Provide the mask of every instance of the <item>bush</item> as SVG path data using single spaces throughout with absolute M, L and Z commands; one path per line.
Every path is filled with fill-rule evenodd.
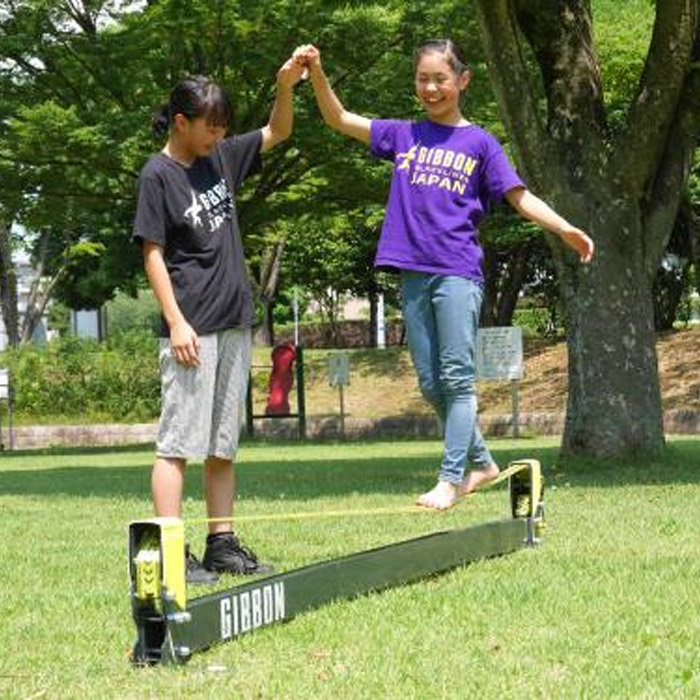
M 15 411 L 20 421 L 50 422 L 51 418 L 58 419 L 77 419 L 81 421 L 130 422 L 152 420 L 158 416 L 160 405 L 160 383 L 157 362 L 158 339 L 149 332 L 132 332 L 117 335 L 107 343 L 100 343 L 94 340 L 67 336 L 41 347 L 31 346 L 8 350 L 0 355 L 0 365 L 10 368 L 14 392 Z
M 530 306 L 516 307 L 511 324 L 522 328 L 524 337 L 529 338 L 541 337 L 544 338 L 555 338 L 559 335 L 559 330 L 553 321 L 551 312 L 546 307 Z
M 106 304 L 108 329 L 110 335 L 115 333 L 119 334 L 135 330 L 150 330 L 154 333 L 160 333 L 161 317 L 160 308 L 151 289 L 140 290 L 137 299 L 120 292 L 115 298 Z

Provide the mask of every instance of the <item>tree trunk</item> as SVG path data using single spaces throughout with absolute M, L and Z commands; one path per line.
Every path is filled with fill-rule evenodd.
M 8 339 L 8 344 L 13 347 L 19 346 L 19 329 L 17 283 L 17 276 L 11 253 L 10 238 L 10 224 L 0 219 L 0 309 Z
M 592 213 L 587 223 L 597 242 L 597 260 L 595 265 L 582 267 L 568 255 L 559 257 L 557 266 L 566 315 L 568 356 L 568 403 L 562 447 L 563 454 L 585 453 L 598 457 L 611 457 L 622 452 L 656 454 L 664 447 L 664 438 L 658 373 L 651 287 L 643 257 L 632 242 L 642 235 L 639 212 L 616 211 L 611 195 L 608 202 Z
M 700 231 L 697 226 L 690 201 L 684 201 L 680 207 L 666 253 L 668 260 L 659 267 L 654 280 L 653 293 L 655 328 L 659 331 L 671 330 L 678 316 L 684 294 L 691 284 L 690 277 L 691 268 L 698 260 L 696 239 L 700 238 Z
M 684 292 L 689 283 L 689 275 L 690 261 L 679 261 L 679 266 L 668 269 L 662 266 L 659 270 L 655 279 L 653 287 L 654 317 L 654 326 L 657 331 L 669 331 L 673 329 L 675 321 L 679 315 L 679 310 Z
M 48 260 L 50 236 L 48 230 L 41 233 L 38 249 L 36 249 L 35 276 L 32 282 L 26 304 L 20 335 L 20 344 L 27 344 L 31 342 L 48 304 L 53 295 L 55 287 L 64 274 L 67 268 L 67 261 L 60 266 L 51 279 L 47 282 L 44 275 Z
M 263 308 L 261 336 L 262 341 L 266 346 L 273 347 L 275 343 L 274 318 L 273 308 L 274 306 L 274 302 L 266 297 L 261 297 L 260 301 Z
M 268 249 L 264 258 L 264 262 L 260 271 L 260 280 L 258 284 L 259 297 L 263 307 L 263 342 L 271 348 L 275 343 L 274 320 L 274 303 L 277 293 L 282 257 L 286 241 L 284 237 L 273 243 Z
M 485 327 L 512 325 L 513 317 L 519 296 L 526 278 L 527 274 L 530 251 L 530 245 L 527 241 L 503 251 L 499 251 L 495 245 L 485 245 L 483 266 L 485 277 L 484 293 L 481 313 L 480 324 Z
M 369 308 L 369 347 L 376 348 L 378 339 L 377 334 L 378 301 L 378 295 L 377 290 L 373 289 L 368 292 Z
M 504 271 L 504 275 L 500 287 L 500 291 L 497 308 L 496 325 L 501 326 L 507 326 L 512 325 L 513 317 L 518 299 L 527 274 L 527 267 L 530 250 L 529 244 L 527 242 L 517 246 L 512 250 L 507 264 Z
M 479 324 L 483 327 L 492 327 L 497 325 L 496 321 L 498 294 L 498 259 L 496 245 L 484 244 L 483 249 L 484 256 L 482 266 L 484 274 L 484 282 L 483 297 Z

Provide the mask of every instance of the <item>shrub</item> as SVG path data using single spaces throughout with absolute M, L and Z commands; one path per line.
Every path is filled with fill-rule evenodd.
M 15 412 L 21 420 L 37 420 L 44 423 L 52 418 L 124 422 L 150 420 L 157 417 L 160 404 L 160 386 L 157 362 L 157 339 L 149 332 L 131 332 L 114 336 L 108 343 L 100 343 L 94 340 L 67 336 L 43 346 L 27 346 L 6 351 L 0 357 L 0 364 L 10 369 L 13 383 Z

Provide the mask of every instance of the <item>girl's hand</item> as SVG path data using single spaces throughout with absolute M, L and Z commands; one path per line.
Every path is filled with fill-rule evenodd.
M 319 69 L 321 65 L 320 52 L 314 45 L 308 44 L 297 47 L 293 53 L 293 59 L 310 70 Z
M 290 57 L 283 65 L 277 73 L 277 80 L 278 84 L 284 86 L 292 88 L 301 80 L 306 67 L 303 65 L 293 57 Z
M 591 238 L 581 230 L 572 226 L 564 230 L 559 234 L 562 240 L 579 255 L 581 262 L 586 263 L 590 262 L 593 258 L 595 247 Z
M 177 362 L 184 365 L 193 367 L 199 364 L 198 352 L 199 350 L 199 342 L 197 334 L 187 322 L 183 321 L 170 329 L 170 336 L 171 346 Z

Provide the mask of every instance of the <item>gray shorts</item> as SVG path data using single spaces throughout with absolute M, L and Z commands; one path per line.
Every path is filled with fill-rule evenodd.
M 247 329 L 230 329 L 199 337 L 199 366 L 187 367 L 176 362 L 169 339 L 161 337 L 159 359 L 160 363 L 162 408 L 156 446 L 156 456 L 172 458 L 205 458 L 209 456 L 231 459 L 235 456 L 240 432 L 244 419 L 245 399 L 251 362 L 251 331 Z

